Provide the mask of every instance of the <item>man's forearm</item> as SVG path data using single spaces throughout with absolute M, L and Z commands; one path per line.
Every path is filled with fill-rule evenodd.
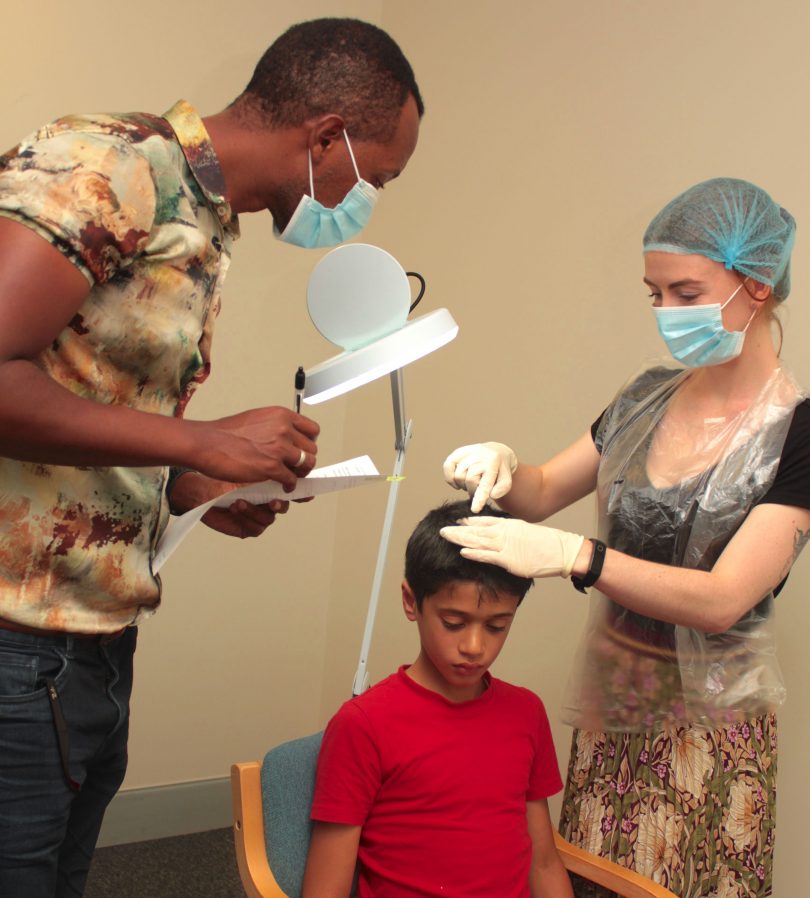
M 195 440 L 190 423 L 172 417 L 138 411 L 125 406 L 100 403 L 79 397 L 55 382 L 28 360 L 13 360 L 0 365 L 0 455 L 20 460 L 60 465 L 91 466 L 121 465 L 144 466 L 173 464 L 195 466 Z
M 0 364 L 0 456 L 48 464 L 80 466 L 140 466 L 173 465 L 191 468 L 212 478 L 237 483 L 275 480 L 289 489 L 314 466 L 319 428 L 317 423 L 284 407 L 263 407 L 212 421 L 192 421 L 135 410 L 126 406 L 98 403 L 72 394 L 26 360 L 16 360 Z

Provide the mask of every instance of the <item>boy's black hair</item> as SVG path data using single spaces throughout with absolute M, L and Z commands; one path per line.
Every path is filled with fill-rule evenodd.
M 353 138 L 385 142 L 393 137 L 401 110 L 410 94 L 414 97 L 420 118 L 424 111 L 424 105 L 410 64 L 395 41 L 383 30 L 369 23 L 349 18 L 321 18 L 293 25 L 265 51 L 244 91 L 231 105 L 269 119 L 273 128 L 298 126 L 308 119 L 334 112 L 343 116 L 347 133 Z
M 533 579 L 516 576 L 497 565 L 472 561 L 461 556 L 459 546 L 444 539 L 439 533 L 441 527 L 457 525 L 460 518 L 479 516 L 471 512 L 469 500 L 445 504 L 430 511 L 417 525 L 408 541 L 405 554 L 405 577 L 414 595 L 417 607 L 420 611 L 424 600 L 450 583 L 462 581 L 477 583 L 481 589 L 492 595 L 500 591 L 517 597 L 519 603 L 533 584 Z M 488 506 L 481 511 L 480 515 L 510 518 L 510 514 Z

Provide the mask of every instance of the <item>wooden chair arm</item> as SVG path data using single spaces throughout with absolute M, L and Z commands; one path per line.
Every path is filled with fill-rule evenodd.
M 609 860 L 592 854 L 567 842 L 555 831 L 554 836 L 556 845 L 565 866 L 568 871 L 616 892 L 625 898 L 678 898 L 674 894 L 664 887 L 641 875 Z

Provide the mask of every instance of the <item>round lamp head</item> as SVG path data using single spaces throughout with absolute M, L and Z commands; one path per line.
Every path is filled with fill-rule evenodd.
M 320 333 L 328 340 L 346 350 L 353 350 L 364 346 L 403 327 L 406 322 L 411 302 L 411 291 L 408 277 L 399 262 L 387 252 L 375 246 L 366 244 L 348 244 L 336 248 L 319 260 L 312 272 L 307 286 L 307 305 L 312 322 Z

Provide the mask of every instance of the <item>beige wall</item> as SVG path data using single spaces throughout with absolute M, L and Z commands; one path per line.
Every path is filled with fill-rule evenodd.
M 415 639 L 398 608 L 403 543 L 418 517 L 449 494 L 441 479 L 440 460 L 456 445 L 480 439 L 503 439 L 526 460 L 541 460 L 581 434 L 640 360 L 662 352 L 640 280 L 640 236 L 649 218 L 676 192 L 703 178 L 727 173 L 761 183 L 799 220 L 793 296 L 789 302 L 784 357 L 803 383 L 810 387 L 808 273 L 803 229 L 810 226 L 808 93 L 810 9 L 795 2 L 630 2 L 402 0 L 201 4 L 145 2 L 134 20 L 127 4 L 107 4 L 104 21 L 90 2 L 52 3 L 47 26 L 33 51 L 25 14 L 18 5 L 4 15 L 4 68 L 17 77 L 0 79 L 3 146 L 59 112 L 135 108 L 162 110 L 181 93 L 207 113 L 216 110 L 240 88 L 265 44 L 291 21 L 332 13 L 357 15 L 382 24 L 399 40 L 415 67 L 428 106 L 419 149 L 403 179 L 387 189 L 364 239 L 382 245 L 429 280 L 424 309 L 448 305 L 462 327 L 457 342 L 406 372 L 406 399 L 414 426 L 371 659 L 374 681 L 415 655 Z M 234 545 L 202 531 L 193 534 L 168 566 L 161 615 L 141 629 L 128 787 L 222 776 L 232 760 L 259 756 L 269 745 L 320 726 L 351 690 L 385 498 L 383 489 L 367 488 L 293 509 L 262 541 Z M 317 256 L 273 244 L 267 217 L 245 217 L 215 345 L 215 374 L 190 409 L 199 418 L 289 398 L 292 371 L 332 352 L 306 320 L 303 292 Z M 779 842 L 776 896 L 801 894 L 803 812 L 810 800 L 801 747 L 810 737 L 804 694 L 810 674 L 806 645 L 810 567 L 803 557 L 779 600 L 780 651 L 791 696 L 780 718 Z M 586 607 L 567 582 L 539 582 L 525 603 L 496 673 L 538 690 L 554 717 Z M 393 429 L 386 381 L 318 409 L 324 463 L 368 450 L 382 470 L 393 461 Z M 593 507 L 586 501 L 558 516 L 558 525 L 592 533 Z M 564 765 L 571 731 L 555 723 L 557 749 Z M 196 43 L 176 37 L 191 27 Z

